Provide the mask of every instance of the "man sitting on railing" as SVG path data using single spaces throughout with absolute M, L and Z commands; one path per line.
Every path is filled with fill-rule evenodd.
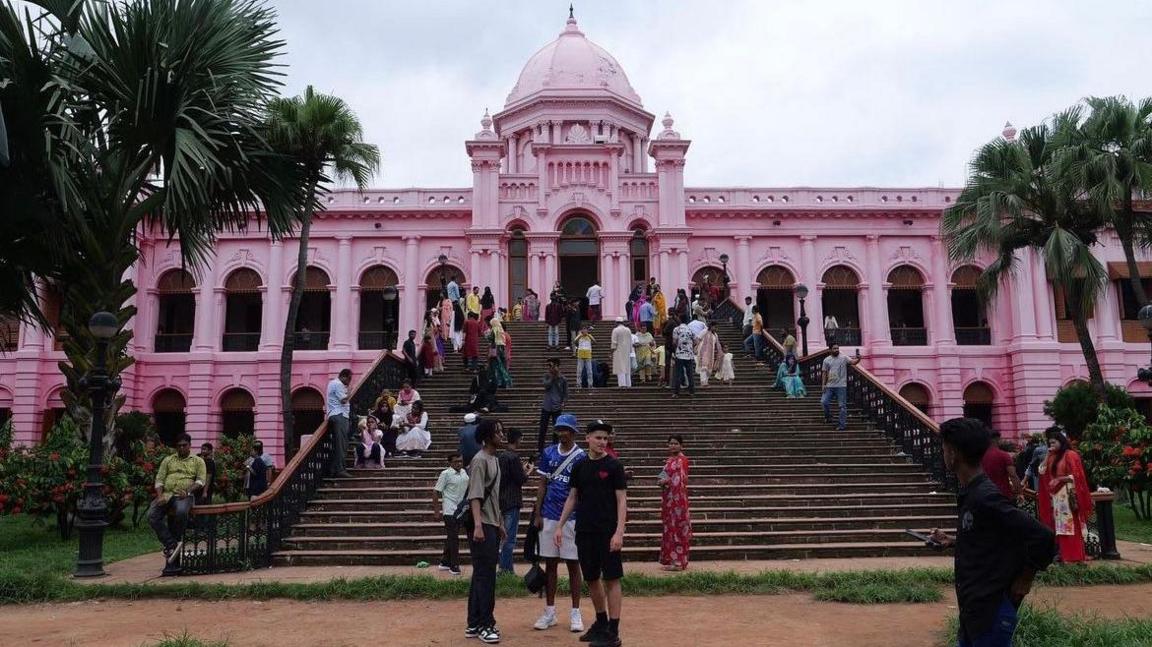
M 148 521 L 164 548 L 163 552 L 166 559 L 165 574 L 175 574 L 179 572 L 178 562 L 183 536 L 193 505 L 195 493 L 204 487 L 207 477 L 206 465 L 201 457 L 191 454 L 191 436 L 186 433 L 179 437 L 176 447 L 177 453 L 163 458 L 157 472 L 155 482 L 156 495 L 147 512 Z

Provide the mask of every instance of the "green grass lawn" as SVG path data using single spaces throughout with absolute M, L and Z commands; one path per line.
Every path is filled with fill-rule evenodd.
M 0 517 L 0 556 L 0 576 L 11 574 L 36 577 L 43 576 L 63 577 L 69 575 L 74 568 L 78 546 L 77 534 L 73 532 L 72 540 L 62 541 L 54 530 L 43 524 L 36 524 L 32 518 L 25 515 Z M 110 528 L 105 531 L 104 558 L 106 563 L 158 551 L 160 546 L 150 528 L 143 524 L 138 528 L 132 529 Z
M 1013 638 L 1012 647 L 1152 647 L 1152 620 L 1139 618 L 1103 619 L 1092 615 L 1074 614 L 1065 614 L 1051 608 L 1035 607 L 1025 604 L 1020 610 L 1018 626 Z M 954 617 L 950 622 L 939 647 L 950 647 L 956 644 L 957 622 Z
M 1152 521 L 1142 520 L 1137 519 L 1131 507 L 1118 503 L 1114 507 L 1114 521 L 1117 538 L 1121 540 L 1152 544 Z

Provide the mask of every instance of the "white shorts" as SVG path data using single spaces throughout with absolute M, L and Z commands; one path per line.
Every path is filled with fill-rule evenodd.
M 553 540 L 559 521 L 545 518 L 543 522 L 543 527 L 541 532 L 538 552 L 540 557 L 547 558 L 557 558 L 572 561 L 578 560 L 578 554 L 575 542 L 575 520 L 569 520 L 564 526 L 561 546 L 558 550 Z

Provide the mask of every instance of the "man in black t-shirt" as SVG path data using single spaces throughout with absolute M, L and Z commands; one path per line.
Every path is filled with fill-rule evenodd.
M 596 622 L 579 640 L 592 643 L 593 647 L 618 647 L 622 644 L 618 634 L 622 602 L 621 579 L 623 575 L 621 552 L 623 545 L 627 506 L 625 473 L 621 462 L 605 453 L 613 426 L 601 420 L 595 420 L 586 427 L 587 458 L 572 468 L 570 479 L 570 491 L 557 527 L 561 530 L 574 511 L 576 515 L 576 544 L 582 573 L 596 611 Z M 559 547 L 564 541 L 559 530 L 552 539 Z

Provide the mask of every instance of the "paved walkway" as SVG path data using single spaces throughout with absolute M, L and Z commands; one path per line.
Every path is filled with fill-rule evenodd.
M 452 577 L 435 569 L 418 569 L 413 566 L 315 566 L 281 567 L 242 572 L 174 578 L 160 578 L 159 573 L 163 565 L 162 553 L 154 553 L 106 565 L 107 578 L 76 580 L 85 583 L 168 583 L 187 582 L 237 584 L 279 582 L 310 583 L 388 575 L 408 575 L 427 574 L 445 578 Z M 828 559 L 692 562 L 690 572 L 733 572 L 751 574 L 769 571 L 817 572 L 865 571 L 936 567 L 948 568 L 952 567 L 952 557 L 931 554 L 921 557 L 846 558 Z M 1123 564 L 1152 563 L 1152 545 L 1119 541 L 1119 550 L 1124 559 L 1118 562 L 1102 561 L 1094 564 Z M 676 574 L 661 571 L 658 564 L 630 562 L 626 564 L 627 572 L 661 576 Z

